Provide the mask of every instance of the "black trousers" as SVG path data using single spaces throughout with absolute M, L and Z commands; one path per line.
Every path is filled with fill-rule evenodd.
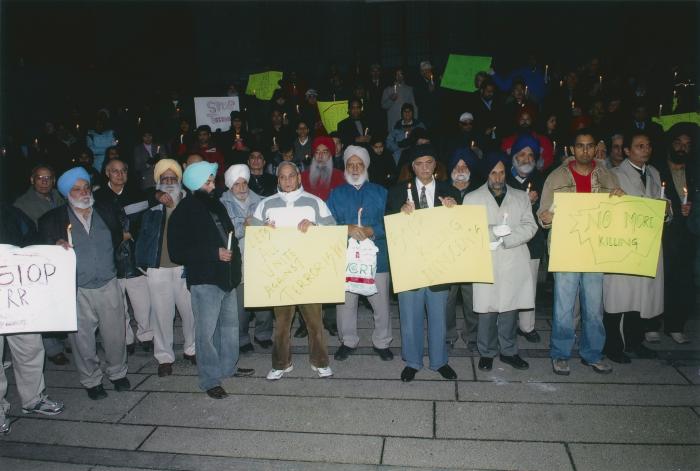
M 633 311 L 628 312 L 616 313 L 605 313 L 603 320 L 606 336 L 605 346 L 603 352 L 608 355 L 621 355 L 624 351 L 633 352 L 639 349 L 644 339 L 644 325 L 639 312 Z M 620 322 L 624 319 L 622 334 L 620 331 Z

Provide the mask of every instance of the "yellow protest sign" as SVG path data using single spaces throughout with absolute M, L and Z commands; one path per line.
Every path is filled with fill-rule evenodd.
M 337 130 L 338 123 L 349 116 L 348 113 L 348 100 L 343 101 L 325 102 L 317 101 L 320 116 L 326 131 L 330 133 Z
M 666 205 L 665 201 L 631 196 L 611 197 L 607 194 L 554 193 L 555 215 L 553 219 L 551 239 L 549 270 L 555 272 L 596 272 L 640 275 L 654 277 L 656 273 Z
M 280 87 L 278 82 L 282 79 L 284 73 L 276 71 L 270 71 L 261 73 L 249 75 L 248 83 L 246 90 L 246 94 L 255 96 L 259 99 L 264 100 L 269 100 L 272 98 L 274 91 Z
M 347 226 L 324 226 L 320 227 L 310 227 L 305 234 L 294 228 L 246 227 L 244 265 L 244 301 L 246 307 L 260 307 L 317 303 L 343 303 L 345 298 L 345 271 L 347 240 Z
M 490 255 L 487 218 L 485 208 L 481 206 L 464 205 L 451 208 L 441 207 L 417 210 L 410 214 L 400 213 L 384 217 L 394 292 L 400 292 L 423 287 L 456 282 L 475 282 L 494 283 L 491 253 Z

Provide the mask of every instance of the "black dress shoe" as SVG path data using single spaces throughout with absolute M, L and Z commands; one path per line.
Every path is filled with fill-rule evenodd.
M 537 331 L 533 329 L 533 330 L 529 332 L 525 332 L 518 328 L 517 331 L 517 335 L 519 335 L 525 338 L 527 342 L 533 343 L 537 343 L 541 341 L 541 337 Z
M 308 332 L 305 324 L 301 324 L 293 334 L 295 338 L 304 338 L 308 336 Z
M 490 371 L 492 368 L 493 362 L 493 358 L 487 357 L 481 357 L 478 364 L 478 369 L 484 371 Z
M 610 361 L 621 364 L 627 364 L 631 363 L 631 361 L 630 357 L 629 357 L 623 353 L 616 353 L 612 354 L 606 353 L 605 355 Z
M 121 378 L 113 381 L 111 381 L 114 387 L 115 391 L 120 392 L 127 391 L 131 389 L 130 381 L 125 377 Z
M 69 363 L 69 360 L 62 351 L 56 355 L 47 357 L 49 358 L 47 359 L 53 363 L 53 364 L 61 366 Z
M 403 370 L 401 374 L 401 381 L 404 382 L 409 382 L 413 380 L 418 370 L 415 369 L 411 367 L 406 366 Z
M 107 393 L 104 389 L 104 388 L 100 383 L 100 385 L 90 388 L 87 389 L 87 393 L 90 399 L 95 400 L 99 400 L 107 397 Z
M 346 360 L 355 350 L 354 348 L 351 348 L 343 344 L 337 350 L 334 355 L 335 360 L 342 361 Z
M 191 361 L 189 362 L 193 365 L 195 365 L 197 364 L 196 359 L 196 354 L 194 355 L 183 354 L 183 359 L 186 361 Z
M 252 376 L 255 372 L 255 370 L 251 368 L 238 368 L 234 374 L 233 376 L 236 377 L 243 377 Z
M 447 364 L 445 364 L 436 371 L 445 379 L 452 380 L 457 379 L 457 375 L 455 371 Z
M 209 397 L 216 399 L 222 399 L 228 396 L 227 392 L 220 386 L 216 386 L 207 390 L 206 393 Z
M 658 355 L 656 351 L 644 346 L 645 345 L 641 345 L 631 352 L 626 352 L 634 358 L 645 359 L 654 359 L 658 357 Z
M 254 348 L 252 344 L 251 343 L 247 343 L 246 345 L 240 346 L 239 351 L 240 354 L 246 354 L 244 353 L 254 352 Z
M 272 340 L 260 340 L 254 337 L 254 342 L 256 343 L 263 348 L 267 349 L 271 347 L 272 347 L 273 343 Z
M 381 349 L 374 347 L 373 349 L 383 361 L 389 361 L 393 360 L 394 356 L 390 349 L 388 348 Z
M 127 354 L 129 355 L 133 355 L 135 352 L 135 343 L 131 343 L 126 346 Z
M 159 364 L 158 368 L 157 373 L 159 377 L 163 377 L 167 376 L 172 375 L 172 363 L 161 363 L 163 364 Z
M 330 336 L 337 336 L 337 326 L 335 325 L 324 325 L 325 328 L 328 332 Z
M 524 370 L 529 368 L 529 364 L 518 355 L 517 354 L 512 356 L 500 355 L 499 357 L 500 361 L 509 365 L 516 369 L 520 370 Z
M 151 352 L 153 349 L 153 342 L 152 340 L 148 340 L 150 341 L 140 342 L 141 346 L 145 352 Z

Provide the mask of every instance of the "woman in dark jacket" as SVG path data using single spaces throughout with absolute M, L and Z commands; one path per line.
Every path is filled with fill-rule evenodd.
M 200 388 L 213 398 L 220 399 L 228 395 L 221 385 L 223 378 L 235 375 L 252 375 L 253 369 L 236 369 L 239 353 L 239 339 L 236 288 L 241 280 L 241 258 L 233 226 L 225 208 L 216 196 L 214 180 L 219 165 L 207 162 L 198 162 L 187 167 L 183 176 L 183 183 L 193 193 L 178 204 L 171 217 L 168 229 L 168 251 L 173 262 L 184 265 L 188 286 L 190 290 L 195 323 L 195 339 Z

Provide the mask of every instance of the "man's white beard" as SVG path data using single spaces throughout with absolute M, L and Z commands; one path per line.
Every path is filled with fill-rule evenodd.
M 158 191 L 162 191 L 168 194 L 176 205 L 178 204 L 182 197 L 182 188 L 180 184 L 159 184 L 155 186 Z
M 350 172 L 346 171 L 345 174 L 345 179 L 347 183 L 354 186 L 359 187 L 363 185 L 367 181 L 368 177 L 368 173 L 365 169 L 364 173 L 358 176 L 353 176 Z
M 73 198 L 70 194 L 68 197 L 70 204 L 74 207 L 78 209 L 87 209 L 92 207 L 94 203 L 94 198 L 92 194 L 91 195 L 79 198 Z
M 453 172 L 451 176 L 454 183 L 455 182 L 460 182 L 465 183 L 469 181 L 470 179 L 470 172 Z
M 313 187 L 326 187 L 330 186 L 333 167 L 333 161 L 330 159 L 322 163 L 315 159 L 311 162 L 310 173 L 310 182 Z

